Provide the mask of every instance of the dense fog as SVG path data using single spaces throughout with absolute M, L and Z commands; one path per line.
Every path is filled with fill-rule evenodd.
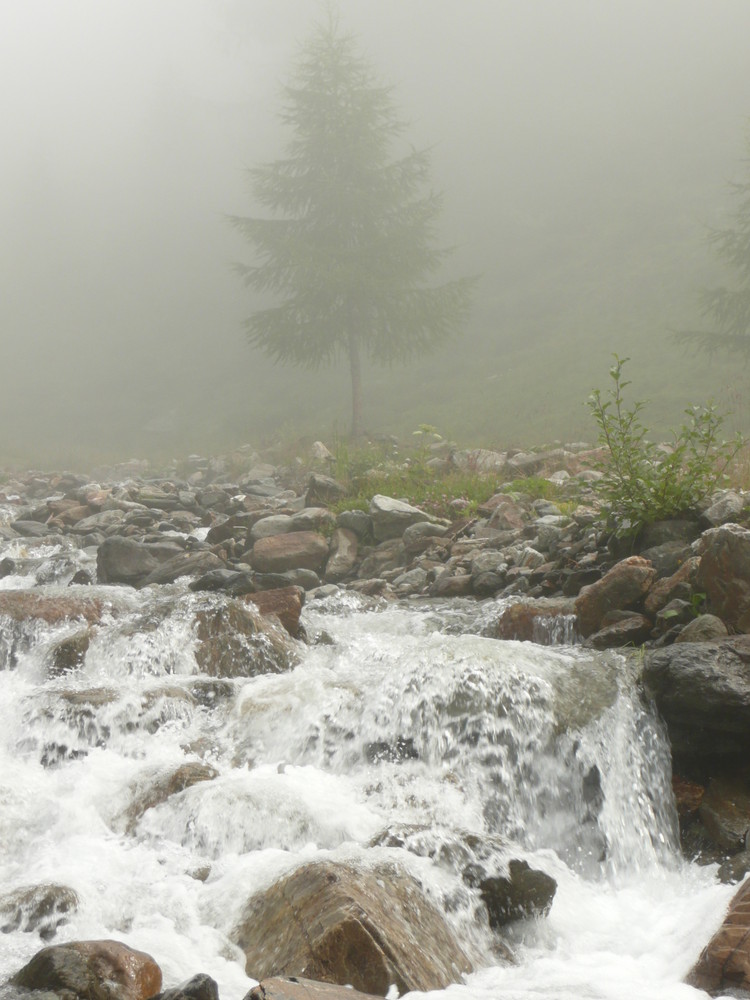
M 722 356 L 707 364 L 673 343 L 669 330 L 697 322 L 696 292 L 726 274 L 704 242 L 706 227 L 732 220 L 730 180 L 746 176 L 750 17 L 748 0 L 342 0 L 341 18 L 393 94 L 409 125 L 404 140 L 432 150 L 432 180 L 445 195 L 440 242 L 456 248 L 446 268 L 447 275 L 480 275 L 464 337 L 405 367 L 366 371 L 365 420 L 372 432 L 406 433 L 423 421 L 460 440 L 499 446 L 595 435 L 582 403 L 592 385 L 604 383 L 612 352 L 631 355 L 636 393 L 654 399 L 659 429 L 678 419 L 682 407 L 717 395 L 747 426 L 747 374 Z M 278 121 L 279 91 L 324 5 L 305 0 L 1 0 L 0 103 L 4 133 L 0 171 L 2 392 L 0 396 L 0 464 L 70 464 L 138 454 L 167 455 L 306 435 L 330 439 L 348 428 L 349 389 L 345 370 L 304 371 L 274 367 L 243 340 L 242 321 L 255 305 L 232 271 L 232 263 L 252 255 L 225 217 L 254 211 L 245 170 L 283 154 L 285 134 Z

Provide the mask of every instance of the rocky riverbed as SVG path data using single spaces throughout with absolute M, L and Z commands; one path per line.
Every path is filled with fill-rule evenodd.
M 361 606 L 415 605 L 452 599 L 457 609 L 455 630 L 492 639 L 622 650 L 636 661 L 643 699 L 653 699 L 669 733 L 683 852 L 702 863 L 719 865 L 719 878 L 738 883 L 750 869 L 750 495 L 726 489 L 686 517 L 650 525 L 627 543 L 610 535 L 597 503 L 590 453 L 580 445 L 526 454 L 457 453 L 452 460 L 486 469 L 498 490 L 471 515 L 442 520 L 403 499 L 374 494 L 367 509 L 340 510 L 344 487 L 328 474 L 324 459 L 315 467 L 273 465 L 246 449 L 240 461 L 191 459 L 181 470 L 158 475 L 136 462 L 89 476 L 69 473 L 6 475 L 0 485 L 0 666 L 12 671 L 41 626 L 64 626 L 45 652 L 50 677 L 64 677 L 80 669 L 105 620 L 132 628 L 130 593 L 145 591 L 157 595 L 141 627 L 154 628 L 176 613 L 190 617 L 201 678 L 188 695 L 194 699 L 219 697 L 231 678 L 289 671 L 305 648 L 331 639 L 305 623 L 304 609 L 354 593 Z M 382 996 L 393 982 L 400 991 L 443 988 L 475 962 L 406 872 L 370 877 L 342 866 L 327 870 L 317 863 L 252 901 L 237 925 L 236 941 L 248 956 L 248 973 L 259 979 L 283 975 L 339 982 Z M 161 989 L 161 975 L 153 960 L 114 942 L 76 942 L 42 950 L 0 994 L 146 1000 Z M 466 845 L 465 883 L 480 892 L 491 925 L 547 912 L 554 894 L 554 880 L 516 859 L 501 878 L 488 868 L 476 846 Z M 750 935 L 745 882 L 724 928 L 693 974 L 694 985 L 717 991 L 728 983 L 750 988 Z M 49 931 L 75 902 L 65 887 L 45 886 L 26 896 L 0 896 L 0 915 L 9 928 L 27 920 L 30 931 Z M 146 811 L 176 792 L 216 776 L 210 764 L 192 762 L 153 782 L 118 820 L 123 830 L 133 829 Z M 503 480 L 526 474 L 549 477 L 568 491 L 559 504 L 503 489 Z M 215 998 L 215 983 L 201 976 L 163 998 Z M 290 933 L 283 906 L 310 913 L 304 934 Z M 54 743 L 45 748 L 50 766 L 71 756 L 70 747 Z M 395 759 L 414 750 L 397 742 L 372 751 Z M 259 944 L 251 930 L 260 921 L 275 946 Z M 385 877 L 389 884 L 390 923 L 378 894 Z M 317 945 L 308 928 L 327 912 Z M 297 988 L 278 979 L 268 992 Z M 411 938 L 418 922 L 427 940 Z M 405 844 L 412 833 L 389 834 Z

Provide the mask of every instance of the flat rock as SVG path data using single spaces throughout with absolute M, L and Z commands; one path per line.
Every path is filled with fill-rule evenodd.
M 338 582 L 342 580 L 353 572 L 357 563 L 358 551 L 358 537 L 353 531 L 343 527 L 336 527 L 333 532 L 330 543 L 330 554 L 326 566 L 324 577 L 327 582 Z
M 34 591 L 25 590 L 0 590 L 0 616 L 5 616 L 16 622 L 32 619 L 42 620 L 49 624 L 57 624 L 64 621 L 81 619 L 91 624 L 95 624 L 100 620 L 105 602 L 94 597 L 75 594 L 55 595 L 41 594 Z
M 255 676 L 266 673 L 279 673 L 291 669 L 298 661 L 298 647 L 281 626 L 263 618 L 261 611 L 241 598 L 228 598 L 219 602 L 214 599 L 196 612 L 196 638 L 195 657 L 201 671 L 213 677 L 223 678 Z
M 279 620 L 286 631 L 295 639 L 300 633 L 300 617 L 305 595 L 303 588 L 296 586 L 286 586 L 288 587 L 269 589 L 246 595 L 245 600 L 255 605 L 263 616 L 275 615 Z

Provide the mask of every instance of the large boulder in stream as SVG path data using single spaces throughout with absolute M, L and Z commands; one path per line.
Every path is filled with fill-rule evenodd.
M 98 623 L 104 609 L 104 603 L 101 599 L 76 593 L 60 594 L 39 593 L 30 589 L 22 590 L 0 590 L 0 617 L 6 617 L 15 622 L 23 622 L 29 620 L 40 620 L 51 625 L 56 625 L 66 621 L 82 620 L 90 624 Z
M 742 767 L 750 757 L 750 636 L 743 635 L 719 641 L 675 644 L 646 654 L 643 667 L 643 680 L 667 726 L 674 758 L 681 774 L 711 774 L 716 767 L 723 772 L 732 767 Z
M 689 974 L 686 981 L 698 989 L 704 990 L 715 996 L 729 990 L 750 991 L 750 879 L 746 879 L 733 899 L 723 923 L 701 954 L 698 961 Z M 747 991 L 737 995 L 746 996 Z
M 95 940 L 74 942 L 43 948 L 11 980 L 12 985 L 35 991 L 47 991 L 70 1000 L 148 1000 L 160 991 L 162 980 L 161 970 L 151 956 L 113 940 Z
M 195 657 L 201 671 L 213 677 L 248 677 L 266 673 L 280 673 L 292 668 L 298 661 L 299 655 L 296 643 L 281 625 L 263 617 L 260 609 L 240 598 L 209 601 L 196 612 L 197 643 L 195 649 Z
M 157 569 L 160 564 L 181 554 L 183 549 L 170 542 L 152 544 L 139 542 L 132 538 L 116 535 L 105 539 L 97 550 L 97 581 L 103 584 L 124 584 L 136 587 L 141 586 L 149 575 Z
M 393 983 L 400 992 L 438 990 L 458 981 L 473 965 L 440 912 L 410 875 L 395 866 L 381 866 L 371 869 L 325 861 L 306 864 L 279 880 L 267 890 L 251 898 L 232 937 L 246 954 L 246 974 L 258 979 L 275 976 L 304 977 L 341 985 L 350 984 L 355 990 L 384 996 Z

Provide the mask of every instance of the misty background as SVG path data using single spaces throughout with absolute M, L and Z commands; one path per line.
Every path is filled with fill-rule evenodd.
M 612 352 L 630 356 L 634 396 L 652 400 L 647 416 L 661 433 L 678 421 L 685 406 L 714 398 L 748 431 L 748 373 L 732 359 L 696 357 L 670 339 L 669 329 L 697 324 L 697 292 L 727 275 L 703 240 L 707 226 L 730 223 L 734 207 L 728 182 L 747 175 L 747 121 L 750 114 L 750 2 L 736 0 L 341 0 L 341 17 L 411 123 L 404 138 L 416 147 L 431 147 L 433 185 L 445 193 L 441 243 L 456 246 L 445 276 L 481 275 L 465 336 L 410 365 L 365 372 L 365 424 L 374 432 L 407 434 L 423 422 L 464 443 L 507 446 L 596 437 L 584 402 L 593 386 L 605 387 Z M 0 463 L 67 465 L 140 455 L 164 457 L 303 436 L 331 440 L 348 429 L 350 399 L 346 371 L 277 368 L 245 344 L 241 328 L 254 303 L 230 267 L 252 255 L 225 216 L 255 212 L 244 170 L 282 155 L 286 136 L 278 122 L 279 91 L 322 8 L 312 0 L 0 0 L 0 116 L 3 140 L 0 161 Z

